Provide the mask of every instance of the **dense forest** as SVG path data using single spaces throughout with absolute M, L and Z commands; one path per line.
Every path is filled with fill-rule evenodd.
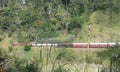
M 69 39 L 69 37 L 77 37 L 79 42 L 80 40 L 84 42 L 86 41 L 86 37 L 89 31 L 93 29 L 93 34 L 93 36 L 91 32 L 91 38 L 95 38 L 99 39 L 99 36 L 103 37 L 102 36 L 101 34 L 103 34 L 104 40 L 109 41 L 113 41 L 111 40 L 110 40 L 112 36 L 111 37 L 107 37 L 108 35 L 106 36 L 107 33 L 102 33 L 104 30 L 109 30 L 107 31 L 111 32 L 109 28 L 115 29 L 111 27 L 116 26 L 120 25 L 119 23 L 120 19 L 119 17 L 120 1 L 118 0 L 0 0 L 0 40 L 3 40 L 6 36 L 9 37 L 15 37 L 18 42 L 31 42 L 35 41 L 40 42 L 39 40 L 40 40 L 43 38 L 50 38 L 57 39 L 61 37 L 61 36 L 65 37 Z M 99 31 L 97 32 L 95 33 L 94 31 L 97 31 L 95 24 L 98 26 Z M 89 24 L 92 27 L 90 28 L 89 29 Z M 105 27 L 107 29 L 102 29 Z

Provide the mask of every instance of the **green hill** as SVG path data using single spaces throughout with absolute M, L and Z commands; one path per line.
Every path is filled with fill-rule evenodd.
M 120 16 L 119 9 L 120 1 L 116 0 L 112 1 L 106 0 L 102 0 L 98 1 L 94 0 L 50 0 L 33 0 L 35 1 L 29 0 L 20 0 L 22 1 L 17 0 L 13 1 L 5 0 L 6 1 L 1 0 L 0 9 L 0 41 L 5 40 L 5 38 L 13 38 L 13 42 L 22 42 L 26 43 L 33 42 L 40 42 L 44 37 L 45 39 L 49 38 L 53 39 L 57 41 L 63 41 L 61 42 L 72 41 L 68 39 L 72 39 L 71 38 L 75 41 L 73 42 L 88 42 L 88 33 L 90 36 L 89 42 L 115 42 L 120 40 L 119 38 L 120 34 L 119 35 L 120 29 L 119 30 L 120 24 Z

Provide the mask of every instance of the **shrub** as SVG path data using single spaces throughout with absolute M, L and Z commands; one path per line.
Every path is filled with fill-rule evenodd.
M 0 47 L 0 57 L 6 58 L 7 57 L 7 53 L 6 50 Z
M 31 49 L 32 48 L 28 45 L 25 45 L 24 47 L 24 51 L 30 51 Z
M 61 49 L 58 54 L 56 59 L 58 60 L 62 60 L 70 62 L 73 62 L 76 58 L 75 59 L 75 54 L 73 50 L 63 49 Z
M 37 66 L 33 63 L 31 64 L 26 65 L 25 70 L 25 72 L 37 72 L 38 70 Z
M 2 41 L 1 37 L 0 39 L 0 43 Z
M 10 46 L 9 48 L 9 52 L 12 52 L 13 51 L 13 47 Z

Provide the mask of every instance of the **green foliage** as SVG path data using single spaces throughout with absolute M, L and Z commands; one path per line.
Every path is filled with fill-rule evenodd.
M 11 46 L 9 47 L 8 48 L 9 52 L 12 52 L 13 51 L 13 47 Z
M 70 0 L 62 0 L 62 4 L 67 5 L 71 4 L 70 3 Z
M 49 38 L 58 36 L 59 35 L 55 32 L 46 32 L 42 34 L 41 37 L 44 38 Z
M 105 50 L 103 51 L 98 53 L 98 56 L 101 57 L 103 62 L 108 60 L 110 62 L 110 66 L 111 64 L 114 65 L 114 67 L 117 67 L 115 68 L 120 70 L 120 64 L 119 63 L 120 59 L 119 61 L 120 51 L 120 45 L 116 45 L 115 47 L 109 48 L 107 49 L 109 50 Z
M 70 30 L 75 29 L 76 28 L 81 29 L 82 24 L 81 17 L 73 17 L 71 20 L 71 24 L 69 26 Z
M 59 49 L 60 48 L 49 47 L 51 48 L 45 47 L 43 48 L 33 47 L 33 49 L 26 54 L 27 53 L 22 50 L 25 48 L 19 47 L 21 48 L 17 47 L 17 48 L 14 47 L 12 52 L 6 52 L 3 54 L 8 54 L 8 56 L 5 56 L 6 60 L 5 58 L 5 63 L 3 67 L 4 68 L 4 72 L 14 72 L 12 71 L 17 72 L 17 71 L 20 72 L 83 72 L 83 70 L 92 72 L 94 72 L 92 71 L 97 72 L 95 68 L 97 68 L 97 66 L 101 63 L 98 63 L 97 58 L 98 58 L 100 57 L 96 57 L 95 53 L 96 53 L 96 50 L 94 54 L 93 52 L 91 52 L 89 53 L 88 58 L 90 60 L 84 59 L 85 54 L 86 56 L 86 51 L 77 49 L 77 50 L 66 48 L 68 49 L 63 48 Z M 86 63 L 88 63 L 86 67 L 85 65 L 87 64 L 84 65 L 84 62 L 87 61 Z M 117 61 L 116 63 L 118 64 Z M 96 66 L 96 67 L 92 67 L 95 66 Z
M 97 54 L 100 56 L 104 59 L 109 59 L 109 56 L 110 58 L 112 54 L 119 55 L 120 53 L 120 46 L 119 45 L 115 45 L 117 46 L 110 48 L 112 47 L 108 47 L 108 50 L 105 50 Z
M 53 24 L 56 24 L 58 20 L 56 18 L 52 18 L 50 19 Z
M 24 51 L 30 51 L 31 49 L 30 45 L 25 45 L 24 47 Z
M 65 68 L 60 67 L 55 70 L 53 71 L 56 72 L 66 72 L 70 71 L 65 69 Z
M 57 37 L 61 34 L 57 32 L 61 32 L 65 29 L 68 31 L 66 33 L 68 34 L 69 32 L 76 32 L 74 30 L 83 28 L 84 25 L 91 23 L 89 20 L 90 15 L 95 12 L 98 11 L 103 11 L 103 16 L 104 14 L 106 15 L 105 20 L 105 22 L 103 21 L 101 22 L 98 17 L 98 19 L 95 19 L 95 23 L 98 22 L 97 24 L 105 24 L 108 25 L 109 23 L 104 23 L 106 22 L 108 21 L 108 16 L 112 16 L 112 13 L 119 14 L 120 1 L 116 0 L 112 1 L 106 0 L 95 1 L 97 0 L 59 0 L 44 0 L 46 1 L 40 0 L 33 1 L 31 0 L 25 0 L 25 5 L 22 1 L 17 0 L 15 1 L 11 1 L 7 0 L 5 1 L 1 0 L 0 4 L 1 2 L 0 9 L 1 7 L 0 14 L 0 29 L 2 29 L 4 33 L 7 33 L 8 37 L 12 37 L 13 34 L 17 34 L 19 43 L 20 42 L 24 42 L 26 43 L 30 41 L 36 41 L 37 37 L 39 39 L 43 37 Z M 116 20 L 113 24 L 119 25 L 119 22 L 117 21 Z M 22 31 L 21 35 L 18 34 Z M 32 28 L 33 31 L 29 30 Z M 108 13 L 110 14 L 107 15 L 107 12 Z M 119 19 L 119 17 L 115 19 Z M 118 16 L 113 15 L 116 17 Z M 99 14 L 95 15 L 96 16 Z M 101 16 L 100 19 L 102 18 Z M 110 21 L 112 21 L 111 19 Z M 72 33 L 74 34 L 76 33 Z M 116 22 L 118 23 L 115 23 Z M 63 24 L 64 22 L 64 25 Z M 24 32 L 26 33 L 23 33 Z M 26 34 L 28 35 L 25 35 Z
M 25 72 L 38 72 L 38 70 L 37 66 L 33 63 L 31 64 L 27 64 L 24 69 L 25 69 Z
M 2 58 L 6 58 L 7 56 L 7 52 L 6 54 L 7 51 L 3 48 L 0 47 L 0 57 Z
M 66 49 L 61 49 L 61 51 L 60 49 L 56 58 L 57 60 L 70 62 L 74 62 L 76 60 L 74 51 Z
M 1 37 L 0 39 L 0 43 L 2 41 Z

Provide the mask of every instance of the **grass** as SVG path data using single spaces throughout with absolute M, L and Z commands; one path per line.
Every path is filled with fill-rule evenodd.
M 87 54 L 87 48 L 86 50 L 84 49 L 79 50 L 81 49 L 62 48 L 46 47 L 45 48 L 41 47 L 33 47 L 32 46 L 31 51 L 24 51 L 24 47 L 13 47 L 13 50 L 11 51 L 7 51 L 6 62 L 4 66 L 4 68 L 5 72 L 9 72 L 8 71 L 10 68 L 12 72 L 14 71 L 14 72 L 16 71 L 21 72 L 19 71 L 26 72 L 30 72 L 35 69 L 36 71 L 33 72 L 89 72 L 87 71 L 92 72 L 97 72 L 98 66 L 99 65 L 101 64 L 99 63 L 95 63 L 95 61 L 99 60 L 97 56 L 96 55 L 96 50 L 94 50 L 90 51 L 89 55 L 87 56 L 86 56 Z M 89 62 L 86 61 L 86 57 L 89 57 L 88 58 Z M 30 69 L 32 69 L 31 71 L 27 71 Z
M 112 13 L 111 17 L 110 19 L 110 15 L 106 12 L 100 11 L 96 11 L 90 15 L 88 23 L 83 25 L 83 28 L 80 34 L 83 36 L 82 39 L 78 40 L 83 42 L 86 41 L 84 42 L 89 42 L 85 39 L 87 39 L 88 32 L 89 30 L 88 30 L 89 28 L 87 27 L 91 27 L 90 28 L 90 39 L 91 37 L 90 42 L 115 42 L 120 41 L 120 33 L 119 35 L 120 31 L 120 27 L 119 29 L 120 25 L 119 22 L 120 24 L 120 14 L 118 14 Z
M 0 47 L 7 48 L 9 46 L 10 46 L 11 43 L 10 42 L 11 38 L 6 37 L 5 39 L 0 42 Z

